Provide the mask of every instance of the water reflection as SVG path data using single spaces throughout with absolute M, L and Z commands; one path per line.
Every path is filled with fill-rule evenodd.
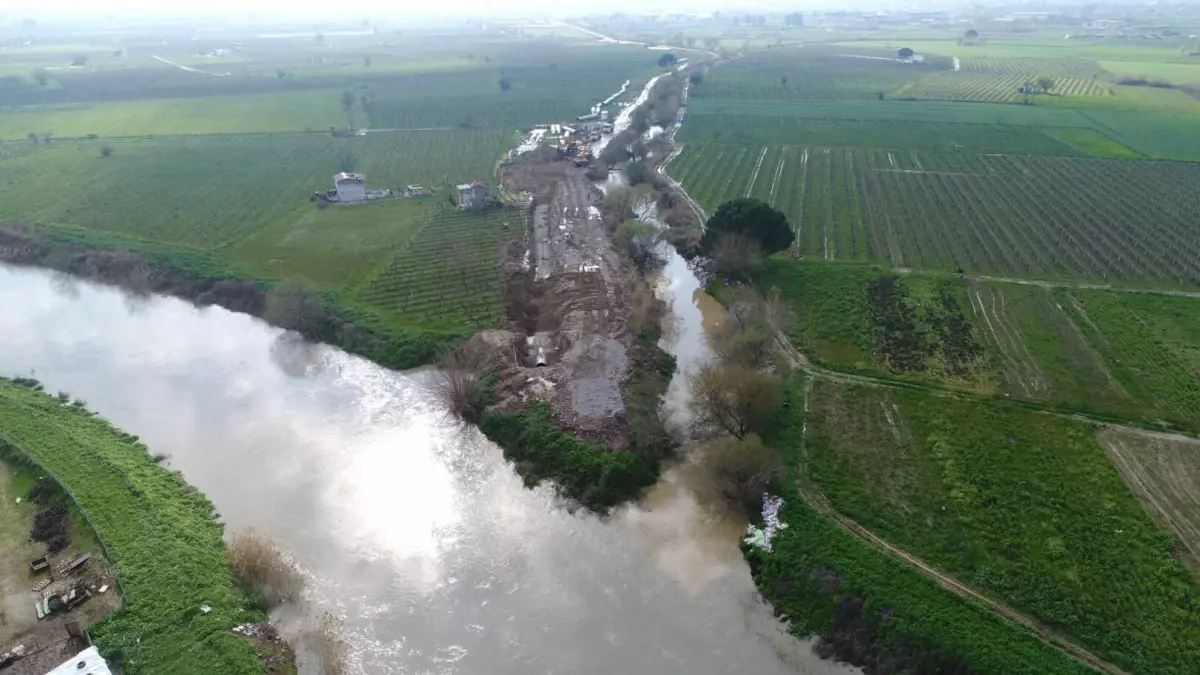
M 137 434 L 210 497 L 232 529 L 255 526 L 277 537 L 309 571 L 313 600 L 345 615 L 355 673 L 751 673 L 757 674 L 850 672 L 818 660 L 805 645 L 786 637 L 756 595 L 735 547 L 731 524 L 709 519 L 694 505 L 684 466 L 676 469 L 649 495 L 646 508 L 630 506 L 606 521 L 564 509 L 548 489 L 528 490 L 479 431 L 447 422 L 428 395 L 427 373 L 397 374 L 327 347 L 298 344 L 250 317 L 161 298 L 147 299 L 132 314 L 117 291 L 80 283 L 73 294 L 63 292 L 46 272 L 0 268 L 0 373 L 36 372 L 50 390 L 66 390 L 121 427 Z

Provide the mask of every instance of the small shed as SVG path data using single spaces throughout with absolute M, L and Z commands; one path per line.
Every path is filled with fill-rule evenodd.
M 338 200 L 342 202 L 357 202 L 366 200 L 366 175 L 357 173 L 342 172 L 334 175 L 334 182 L 335 190 Z
M 458 208 L 462 210 L 468 210 L 479 211 L 486 208 L 490 195 L 490 188 L 486 182 L 476 180 L 468 184 L 462 184 L 457 186 L 458 196 Z
M 427 195 L 428 193 L 425 187 L 418 185 L 407 185 L 405 193 L 407 197 L 422 197 Z

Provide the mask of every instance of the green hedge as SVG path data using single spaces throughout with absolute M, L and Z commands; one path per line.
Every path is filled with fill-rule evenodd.
M 757 586 L 778 612 L 790 618 L 792 630 L 801 636 L 857 637 L 857 661 L 881 666 L 889 663 L 912 669 L 895 672 L 966 672 L 984 674 L 1064 675 L 1094 671 L 1041 641 L 1033 633 L 983 607 L 950 592 L 907 565 L 850 536 L 805 504 L 795 485 L 803 440 L 802 382 L 796 381 L 785 397 L 790 404 L 781 409 L 783 428 L 771 441 L 784 453 L 790 469 L 790 478 L 776 489 L 786 502 L 780 518 L 790 526 L 774 536 L 772 553 L 744 547 Z
M 545 480 L 551 480 L 563 495 L 594 511 L 603 512 L 617 504 L 637 497 L 641 491 L 657 482 L 658 464 L 630 451 L 609 451 L 595 444 L 577 440 L 553 422 L 548 405 L 541 403 L 530 409 L 518 412 L 488 413 L 479 425 L 484 434 L 503 449 L 505 457 L 513 462 L 528 487 L 534 486 Z
M 0 450 L 35 464 L 59 482 L 97 532 L 117 573 L 123 599 L 122 609 L 90 627 L 89 632 L 105 657 L 122 666 L 128 675 L 172 673 L 176 675 L 252 675 L 266 672 L 248 641 L 231 633 L 233 625 L 262 619 L 233 581 L 223 540 L 223 527 L 208 499 L 186 483 L 178 472 L 169 471 L 153 462 L 145 446 L 85 410 L 0 377 Z M 206 614 L 200 607 L 207 604 L 212 610 Z

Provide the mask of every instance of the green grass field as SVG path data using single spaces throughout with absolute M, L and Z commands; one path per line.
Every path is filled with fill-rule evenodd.
M 490 176 L 495 163 L 512 144 L 513 134 L 500 130 L 449 130 L 413 132 L 388 132 L 353 138 L 335 138 L 325 134 L 186 136 L 111 142 L 112 156 L 101 157 L 102 141 L 57 142 L 33 152 L 0 162 L 0 182 L 6 183 L 11 197 L 0 203 L 0 217 L 32 224 L 95 231 L 187 247 L 208 248 L 234 243 L 277 222 L 280 218 L 306 204 L 314 191 L 331 187 L 333 174 L 344 169 L 366 173 L 370 188 L 400 188 L 411 183 L 434 187 Z
M 1062 630 L 1097 653 L 1137 673 L 1183 673 L 1200 669 L 1200 626 L 1195 621 L 1195 598 L 1200 589 L 1171 554 L 1171 539 L 1152 522 L 1097 443 L 1094 426 L 1037 413 L 982 406 L 975 402 L 905 391 L 817 382 L 810 403 L 807 474 L 838 510 L 898 546 L 975 587 Z
M 413 234 L 419 231 L 433 215 L 447 206 L 443 199 L 430 196 L 417 199 L 393 199 L 360 205 L 334 206 L 320 210 L 308 203 L 246 239 L 231 246 L 226 252 L 232 261 L 248 263 L 266 277 L 281 278 L 296 275 L 307 277 L 323 285 L 338 287 L 351 285 L 357 280 L 370 273 L 396 250 L 407 246 Z
M 917 573 L 905 563 L 849 535 L 805 503 L 796 486 L 808 472 L 806 430 L 808 426 L 802 380 L 793 381 L 780 417 L 781 429 L 768 440 L 781 451 L 789 470 L 776 489 L 786 501 L 779 518 L 790 526 L 774 535 L 772 553 L 748 547 L 747 554 L 757 586 L 778 612 L 788 615 L 790 629 L 797 634 L 829 636 L 850 647 L 847 651 L 883 663 L 900 663 L 916 672 L 968 672 L 1013 675 L 1074 674 L 1094 671 L 1042 642 L 1030 632 L 983 607 L 947 591 L 934 580 Z
M 260 618 L 234 583 L 222 539 L 223 527 L 209 501 L 185 483 L 177 472 L 171 472 L 153 462 L 145 446 L 82 409 L 0 379 L 0 443 L 6 456 L 17 461 L 33 462 L 63 486 L 90 521 L 107 549 L 118 576 L 123 609 L 88 629 L 106 658 L 118 660 L 129 675 L 165 672 L 243 675 L 265 672 L 249 642 L 231 633 L 233 626 Z M 213 608 L 206 614 L 197 609 L 204 603 Z
M 227 95 L 206 97 L 135 100 L 7 109 L 0 109 L 0 139 L 24 141 L 30 132 L 41 134 L 51 133 L 56 138 L 81 137 L 96 134 L 102 137 L 183 134 L 220 134 L 262 132 L 323 131 L 332 126 L 344 129 L 349 121 L 340 101 L 341 89 L 323 90 L 282 92 L 273 94 Z M 357 119 L 362 125 L 367 122 L 359 109 Z
M 1200 300 L 1184 297 L 965 281 L 949 276 L 896 276 L 870 266 L 770 260 L 754 281 L 764 287 L 778 286 L 798 318 L 789 336 L 799 348 L 822 366 L 932 386 L 951 386 L 983 395 L 1026 400 L 1155 426 L 1164 424 L 1186 430 L 1200 430 L 1200 363 L 1195 358 L 1200 342 L 1193 328 L 1200 319 Z

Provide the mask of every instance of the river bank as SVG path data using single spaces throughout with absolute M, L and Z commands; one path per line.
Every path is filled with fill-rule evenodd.
M 720 675 L 745 670 L 765 675 L 827 675 L 854 672 L 815 657 L 809 644 L 789 637 L 756 593 L 736 545 L 742 524 L 715 517 L 697 504 L 685 469 L 670 468 L 640 503 L 615 508 L 605 520 L 570 506 L 547 486 L 528 490 L 498 448 L 476 430 L 450 420 L 430 397 L 430 372 L 395 373 L 328 346 L 307 344 L 252 318 L 213 307 L 203 310 L 171 298 L 137 297 L 45 271 L 0 266 L 0 372 L 35 372 L 48 389 L 70 391 L 119 427 L 132 431 L 213 501 L 231 532 L 253 527 L 276 538 L 306 572 L 306 605 L 344 618 L 350 672 L 379 675 L 432 670 L 467 675 L 545 671 L 646 674 L 684 671 L 701 675 Z M 306 618 L 285 613 L 278 618 L 286 636 L 294 635 Z
M 265 319 L 269 292 L 277 280 L 265 279 L 235 267 L 218 255 L 145 243 L 109 242 L 86 236 L 8 224 L 0 225 L 0 262 L 53 269 L 86 280 L 112 285 L 134 293 L 168 295 L 202 306 L 213 305 Z M 376 313 L 345 301 L 333 291 L 323 291 L 321 316 L 298 328 L 311 341 L 330 343 L 389 367 L 403 369 L 431 362 L 443 345 L 463 337 L 466 333 L 442 333 L 404 327 Z
M 113 594 L 121 596 L 121 609 L 90 627 L 88 632 L 107 659 L 130 675 L 166 672 L 246 674 L 266 671 L 249 642 L 231 632 L 234 626 L 263 619 L 233 581 L 222 536 L 224 530 L 211 503 L 176 474 L 159 466 L 136 437 L 122 432 L 82 408 L 10 380 L 0 378 L 0 454 L 8 461 L 31 464 L 52 477 L 71 498 L 94 530 L 117 573 Z

